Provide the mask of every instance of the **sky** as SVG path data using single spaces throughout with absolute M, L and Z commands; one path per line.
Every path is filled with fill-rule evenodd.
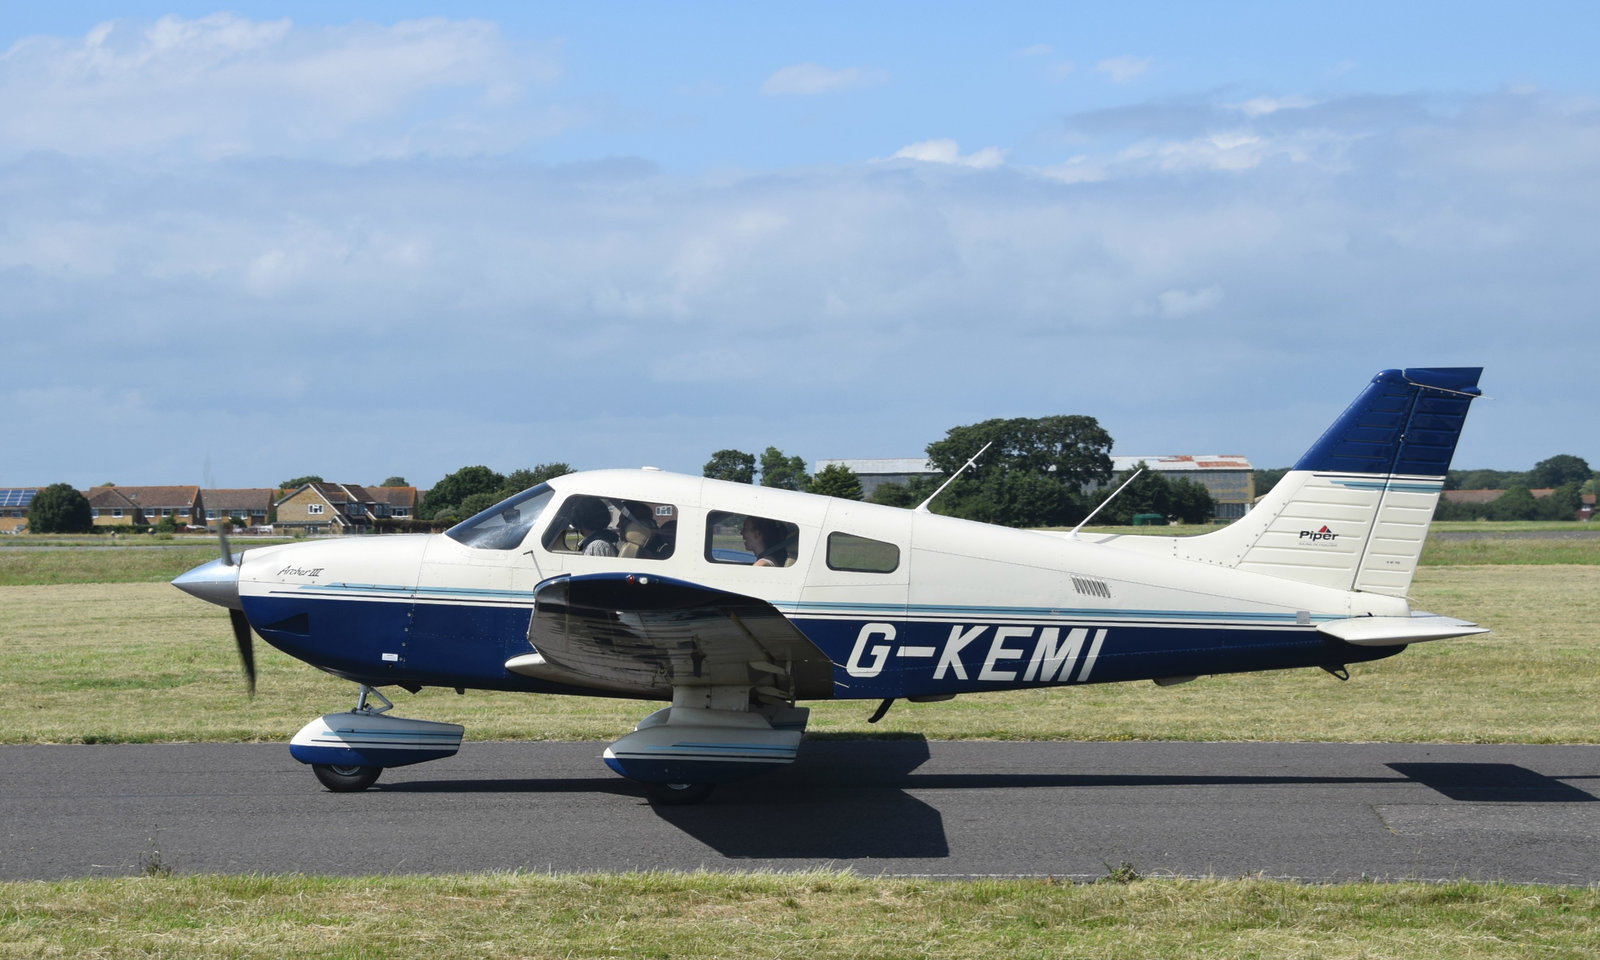
M 1600 7 L 1588 3 L 853 4 L 130 3 L 31 4 L 0 0 L 0 396 L 6 412 L 0 486 L 188 483 L 257 488 L 307 474 L 367 485 L 398 475 L 423 488 L 466 464 L 508 471 L 560 460 L 580 469 L 648 465 L 695 474 L 717 449 L 779 450 L 805 459 L 915 457 L 952 427 L 998 417 L 1094 416 L 1115 439 L 1115 454 L 1242 454 L 1262 468 L 1291 465 L 1379 369 L 1425 366 L 1486 367 L 1454 465 L 1518 470 L 1563 452 L 1600 464 L 1591 382 L 1600 281 Z

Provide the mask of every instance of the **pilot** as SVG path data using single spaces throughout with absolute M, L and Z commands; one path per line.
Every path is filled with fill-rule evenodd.
M 597 497 L 584 496 L 576 499 L 572 506 L 571 525 L 582 537 L 578 550 L 586 556 L 618 557 L 617 543 L 618 535 L 608 528 L 612 518 L 609 510 Z
M 746 548 L 756 556 L 753 566 L 787 566 L 787 553 L 782 526 L 776 521 L 760 517 L 746 516 L 742 529 L 742 536 Z

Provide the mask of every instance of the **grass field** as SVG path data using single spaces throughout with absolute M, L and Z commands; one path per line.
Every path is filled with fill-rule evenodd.
M 1566 539 L 1512 538 L 1497 563 L 1424 565 L 1412 589 L 1418 607 L 1478 621 L 1495 630 L 1487 636 L 1415 645 L 1397 657 L 1353 667 L 1347 684 L 1314 669 L 1198 679 L 1187 685 L 1117 684 L 972 696 L 937 704 L 899 704 L 876 726 L 864 722 L 875 704 L 854 701 L 815 703 L 810 735 L 861 737 L 917 733 L 936 739 L 1374 740 L 1480 742 L 1600 742 L 1600 714 L 1589 706 L 1600 683 L 1600 638 L 1581 625 L 1600 622 L 1600 540 L 1579 543 L 1577 563 Z M 246 699 L 225 611 L 179 593 L 163 581 L 212 555 L 210 547 L 174 547 L 140 550 L 23 551 L 25 559 L 0 554 L 0 569 L 31 584 L 0 587 L 0 743 L 283 739 L 312 717 L 353 703 L 353 686 L 309 668 L 258 642 L 259 695 Z M 428 690 L 414 696 L 395 692 L 403 714 L 464 723 L 474 739 L 614 739 L 657 705 L 635 701 Z
M 1136 880 L 1073 885 L 1034 880 L 946 882 L 818 872 L 786 875 L 746 874 L 499 875 L 427 878 L 181 877 L 0 884 L 0 957 L 364 958 L 383 957 L 965 958 L 1155 957 L 1476 960 L 1483 958 L 1592 958 L 1600 953 L 1600 891 L 1474 884 L 1357 884 L 1314 886 L 1259 880 Z
M 1033 880 L 954 882 L 865 877 L 824 871 L 798 874 L 492 875 L 449 877 L 172 876 L 153 861 L 144 877 L 0 883 L 0 959 L 12 957 L 1023 957 L 1588 958 L 1600 956 L 1600 888 L 1398 883 L 1316 886 L 1256 879 L 1142 879 L 1109 864 L 1107 882 L 1081 886 Z M 1600 643 L 1590 626 L 1600 613 L 1600 545 L 1512 537 L 1490 548 L 1431 542 L 1413 591 L 1417 606 L 1482 622 L 1496 630 L 1489 636 L 1417 645 L 1397 657 L 1354 667 L 1348 684 L 1314 670 L 1206 678 L 1174 688 L 1124 684 L 970 697 L 944 704 L 900 704 L 875 728 L 865 724 L 871 703 L 816 703 L 811 736 L 891 736 L 913 731 L 932 738 L 1197 739 L 1600 742 L 1594 691 L 1600 687 Z M 0 553 L 0 740 L 10 743 L 182 740 L 283 740 L 308 718 L 349 704 L 353 688 L 259 644 L 260 695 L 246 699 L 224 611 L 180 594 L 163 581 L 215 554 L 210 545 Z M 612 739 L 655 705 L 630 701 L 428 691 L 398 700 L 405 715 L 463 722 L 477 738 Z

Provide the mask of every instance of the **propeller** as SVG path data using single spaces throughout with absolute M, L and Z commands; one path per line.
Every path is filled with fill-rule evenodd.
M 249 695 L 253 697 L 256 687 L 256 674 L 252 630 L 247 618 L 241 609 L 230 608 L 229 613 L 237 648 L 247 680 Z M 232 555 L 224 529 L 227 524 L 227 519 L 219 516 L 218 537 L 223 566 L 236 566 Z

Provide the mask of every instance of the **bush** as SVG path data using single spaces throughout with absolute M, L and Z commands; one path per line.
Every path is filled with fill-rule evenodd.
M 28 527 L 34 533 L 87 533 L 93 529 L 92 511 L 86 497 L 71 484 L 57 483 L 44 488 L 37 493 L 29 505 L 28 516 Z

